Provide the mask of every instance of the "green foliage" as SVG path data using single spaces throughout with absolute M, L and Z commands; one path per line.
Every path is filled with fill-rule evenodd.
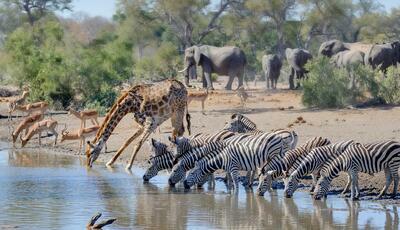
M 399 105 L 400 103 L 400 76 L 397 68 L 394 67 L 390 67 L 387 72 L 386 77 L 381 74 L 378 75 L 379 83 L 380 88 L 378 93 L 379 97 L 383 99 L 386 103 L 390 104 Z
M 345 105 L 348 101 L 350 94 L 348 87 L 349 81 L 350 83 L 347 73 L 343 70 L 339 70 L 335 68 L 329 63 L 329 59 L 325 58 L 318 58 L 320 59 L 315 59 L 308 64 L 308 68 L 310 71 L 307 79 L 303 81 L 303 90 L 302 101 L 305 105 L 310 107 L 315 106 L 323 108 L 336 107 L 341 107 Z
M 396 105 L 400 104 L 400 78 L 398 70 L 394 67 L 390 67 L 386 75 L 377 70 L 373 71 L 370 67 L 361 65 L 351 66 L 345 69 L 339 69 L 332 66 L 327 58 L 319 58 L 312 61 L 307 65 L 310 71 L 307 79 L 303 81 L 303 91 L 302 100 L 303 104 L 309 107 L 332 108 L 342 107 L 346 105 L 361 103 L 372 101 Z
M 181 57 L 180 57 L 176 48 L 172 43 L 166 42 L 162 44 L 156 52 L 154 56 L 145 57 L 138 61 L 133 71 L 136 79 L 140 79 L 157 80 L 169 78 L 177 76 L 177 68 L 181 62 Z

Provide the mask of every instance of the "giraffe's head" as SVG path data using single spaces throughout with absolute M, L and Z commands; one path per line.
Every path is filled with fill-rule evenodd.
M 100 154 L 101 149 L 100 145 L 95 145 L 93 144 L 89 141 L 87 141 L 86 153 L 87 159 L 87 165 L 88 167 L 92 167 L 92 165 L 96 160 Z

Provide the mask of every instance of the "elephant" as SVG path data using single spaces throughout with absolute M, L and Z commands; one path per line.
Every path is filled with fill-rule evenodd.
M 360 51 L 356 50 L 346 50 L 335 54 L 335 55 L 332 56 L 331 61 L 334 65 L 340 68 L 343 68 L 358 64 L 364 65 L 364 53 Z
M 239 87 L 243 85 L 244 72 L 246 64 L 246 57 L 244 53 L 240 48 L 231 46 L 222 47 L 218 47 L 206 45 L 201 46 L 194 46 L 190 47 L 185 50 L 184 65 L 184 69 L 178 72 L 183 72 L 185 76 L 185 82 L 186 86 L 190 87 L 189 82 L 189 77 L 193 79 L 197 79 L 197 66 L 201 66 L 203 71 L 201 71 L 203 86 L 204 88 L 213 89 L 211 78 L 212 73 L 229 76 L 229 79 L 224 89 L 231 90 L 232 88 L 232 84 L 235 77 L 238 77 Z
M 268 55 L 264 55 L 262 58 L 262 68 L 265 74 L 266 85 L 267 89 L 271 88 L 269 83 L 271 82 L 271 87 L 272 89 L 276 89 L 276 85 L 279 77 L 282 65 L 282 62 L 278 55 L 274 54 L 270 54 Z
M 348 50 L 356 50 L 364 53 L 365 54 L 370 50 L 373 45 L 371 44 L 366 44 L 357 42 L 355 43 L 346 43 L 339 40 L 331 40 L 329 41 L 323 42 L 320 46 L 319 50 L 319 54 L 324 56 L 331 57 L 336 54 L 343 51 Z
M 289 78 L 289 83 L 290 89 L 294 89 L 294 77 L 295 73 L 298 80 L 304 78 L 304 75 L 309 72 L 304 68 L 304 67 L 307 62 L 313 58 L 313 57 L 309 51 L 302 49 L 297 48 L 295 49 L 287 48 L 285 52 L 287 61 L 291 68 L 291 72 Z M 299 87 L 299 82 L 297 82 L 297 87 Z
M 372 47 L 369 52 L 365 58 L 365 61 L 374 69 L 378 68 L 385 73 L 388 67 L 394 65 L 392 66 L 396 66 L 399 61 L 400 63 L 400 41 L 394 41 L 394 42 L 383 44 L 377 44 Z

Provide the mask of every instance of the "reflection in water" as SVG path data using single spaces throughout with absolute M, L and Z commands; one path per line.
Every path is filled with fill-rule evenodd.
M 181 187 L 171 189 L 168 185 L 166 176 L 157 177 L 152 183 L 143 184 L 141 177 L 144 171 L 136 168 L 131 176 L 118 169 L 109 170 L 100 168 L 87 170 L 76 158 L 70 157 L 15 151 L 13 152 L 0 152 L 0 230 L 5 223 L 27 228 L 70 228 L 81 229 L 94 212 L 102 212 L 105 217 L 114 217 L 118 219 L 111 228 L 124 229 L 148 229 L 217 228 L 250 229 L 258 228 L 275 229 L 365 229 L 375 228 L 399 229 L 399 218 L 396 206 L 383 206 L 368 201 L 354 202 L 340 198 L 332 198 L 322 201 L 315 201 L 306 193 L 296 193 L 293 199 L 285 199 L 280 190 L 269 193 L 264 198 L 244 190 L 236 194 L 228 194 L 223 184 L 218 182 L 215 190 L 202 189 L 186 191 Z

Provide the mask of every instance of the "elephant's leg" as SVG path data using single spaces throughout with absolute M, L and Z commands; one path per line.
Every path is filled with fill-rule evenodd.
M 276 89 L 277 85 L 278 78 L 275 78 L 274 81 L 274 89 Z
M 294 89 L 294 76 L 295 72 L 293 68 L 291 68 L 291 72 L 289 76 L 289 87 L 290 89 Z
M 226 90 L 232 90 L 232 84 L 235 77 L 235 75 L 231 74 L 229 74 L 229 78 L 227 83 L 225 87 Z
M 268 89 L 270 88 L 270 79 L 267 74 L 266 72 L 265 77 L 267 90 Z
M 204 75 L 206 81 L 207 87 L 207 88 L 212 90 L 214 89 L 213 86 L 211 78 L 211 72 L 205 72 Z M 203 88 L 204 86 L 204 80 L 203 82 Z
M 238 81 L 238 87 L 244 86 L 243 85 L 244 75 L 244 71 L 240 71 L 237 73 Z
M 191 87 L 191 85 L 189 83 L 189 75 L 187 75 L 186 77 L 185 75 L 185 81 L 184 79 L 185 83 L 184 81 L 186 87 Z

